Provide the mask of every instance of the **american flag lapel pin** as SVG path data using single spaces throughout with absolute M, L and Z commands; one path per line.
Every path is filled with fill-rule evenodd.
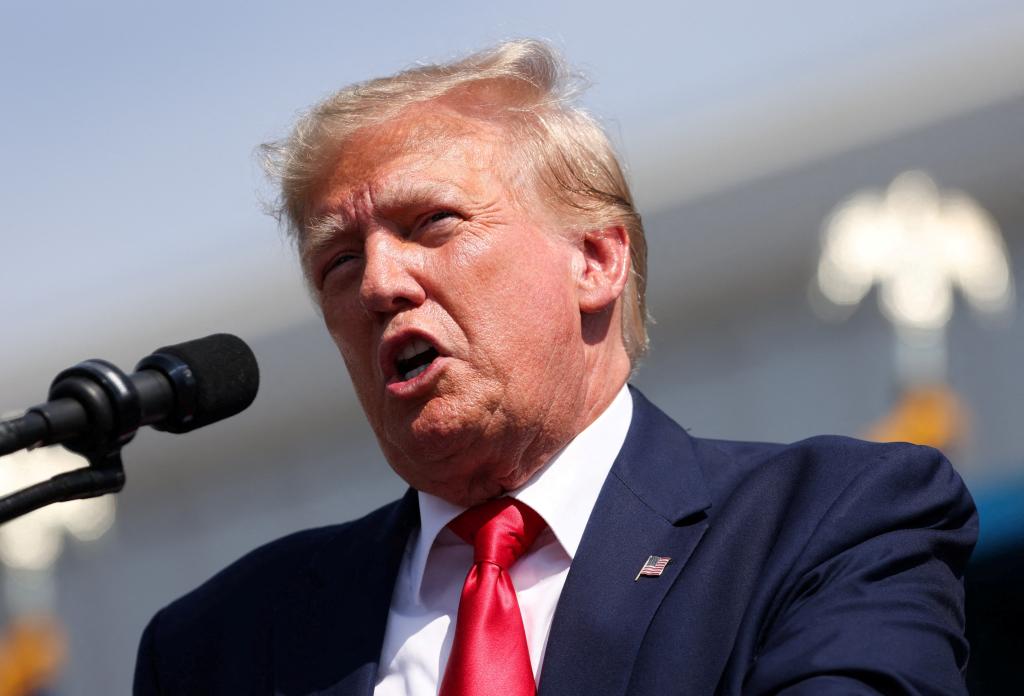
M 661 575 L 672 558 L 652 555 L 648 557 L 635 578 L 635 583 L 642 576 L 648 576 L 657 577 Z

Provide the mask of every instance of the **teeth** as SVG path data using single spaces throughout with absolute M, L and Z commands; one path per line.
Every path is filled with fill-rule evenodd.
M 405 380 L 409 380 L 414 378 L 425 371 L 429 365 L 421 365 L 407 373 L 404 378 Z
M 412 341 L 403 348 L 397 355 L 397 359 L 402 360 L 407 360 L 420 353 L 424 352 L 430 348 L 430 344 L 423 339 L 417 338 Z

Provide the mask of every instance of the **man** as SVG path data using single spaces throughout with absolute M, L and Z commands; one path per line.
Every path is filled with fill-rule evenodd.
M 524 40 L 449 65 L 424 67 L 342 90 L 304 116 L 289 139 L 266 150 L 282 186 L 282 211 L 296 237 L 311 287 L 388 462 L 412 487 L 403 499 L 350 524 L 300 533 L 257 550 L 157 615 L 143 637 L 136 673 L 136 693 L 529 694 L 696 694 L 957 693 L 967 658 L 960 577 L 976 536 L 976 514 L 961 481 L 938 452 L 909 445 L 873 445 L 842 438 L 818 438 L 788 446 L 694 439 L 625 383 L 646 348 L 643 232 L 619 166 L 601 129 L 571 102 L 571 79 L 549 47 Z

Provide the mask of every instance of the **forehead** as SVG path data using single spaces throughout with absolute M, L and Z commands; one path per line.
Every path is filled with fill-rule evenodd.
M 426 187 L 468 189 L 498 183 L 491 174 L 499 160 L 496 156 L 501 146 L 502 134 L 496 125 L 465 117 L 439 104 L 412 106 L 393 119 L 360 130 L 346 139 L 331 162 L 314 197 L 313 213 L 337 212 L 336 207 L 349 195 L 371 193 L 377 196 L 401 196 Z

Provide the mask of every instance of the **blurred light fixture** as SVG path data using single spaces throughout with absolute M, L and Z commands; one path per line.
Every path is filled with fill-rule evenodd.
M 972 308 L 987 314 L 1007 314 L 1014 302 L 1014 288 L 1006 248 L 999 229 L 987 212 L 967 194 L 956 191 L 940 191 L 931 177 L 921 171 L 908 171 L 896 176 L 885 192 L 863 191 L 855 194 L 832 210 L 823 227 L 822 248 L 816 275 L 816 289 L 834 309 L 852 310 L 876 283 L 879 287 L 878 299 L 882 312 L 897 328 L 897 364 L 903 373 L 923 372 L 928 381 L 940 381 L 945 362 L 944 329 L 953 314 L 954 288 L 958 286 Z M 911 381 L 919 381 L 920 374 L 911 376 Z
M 112 525 L 115 514 L 115 504 L 112 495 L 95 498 L 63 502 L 42 508 L 0 526 L 0 560 L 9 567 L 26 570 L 46 570 L 58 559 L 66 533 L 80 540 L 94 540 L 103 535 Z M 5 495 L 63 472 L 84 466 L 85 460 L 61 447 L 48 447 L 19 452 L 0 458 L 0 495 Z
M 925 172 L 911 171 L 896 176 L 885 193 L 860 192 L 838 206 L 830 215 L 825 224 L 816 280 L 821 293 L 835 305 L 856 305 L 876 282 L 880 287 L 879 299 L 882 311 L 896 326 L 934 330 L 945 325 L 952 315 L 954 286 L 958 286 L 973 308 L 990 314 L 1009 310 L 1014 292 L 1005 246 L 998 227 L 982 207 L 964 193 L 951 191 L 941 192 Z

